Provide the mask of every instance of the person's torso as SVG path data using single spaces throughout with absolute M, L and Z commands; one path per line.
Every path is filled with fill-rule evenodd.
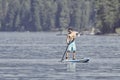
M 70 42 L 71 41 L 75 40 L 76 36 L 76 32 L 72 31 L 74 32 L 70 32 L 72 33 L 68 34 L 69 38 Z

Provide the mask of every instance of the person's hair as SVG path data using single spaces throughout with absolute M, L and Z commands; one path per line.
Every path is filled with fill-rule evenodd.
M 72 28 L 68 28 L 68 30 L 74 30 Z

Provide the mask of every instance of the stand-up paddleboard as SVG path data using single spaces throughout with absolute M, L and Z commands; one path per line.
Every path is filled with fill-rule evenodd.
M 89 62 L 89 59 L 87 58 L 82 58 L 84 59 L 81 59 L 77 60 L 79 59 L 75 60 L 65 60 L 62 62 L 72 62 L 81 63 L 85 63 Z

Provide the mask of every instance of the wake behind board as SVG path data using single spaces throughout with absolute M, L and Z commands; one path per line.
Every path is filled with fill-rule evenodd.
M 85 63 L 89 62 L 89 61 L 88 57 L 87 59 L 83 59 L 75 60 L 64 60 L 64 62 L 70 62 L 81 63 Z

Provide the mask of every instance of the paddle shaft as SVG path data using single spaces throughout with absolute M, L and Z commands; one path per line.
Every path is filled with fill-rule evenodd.
M 64 60 L 64 57 L 67 51 L 69 45 L 67 45 L 66 49 L 62 57 L 61 62 Z

